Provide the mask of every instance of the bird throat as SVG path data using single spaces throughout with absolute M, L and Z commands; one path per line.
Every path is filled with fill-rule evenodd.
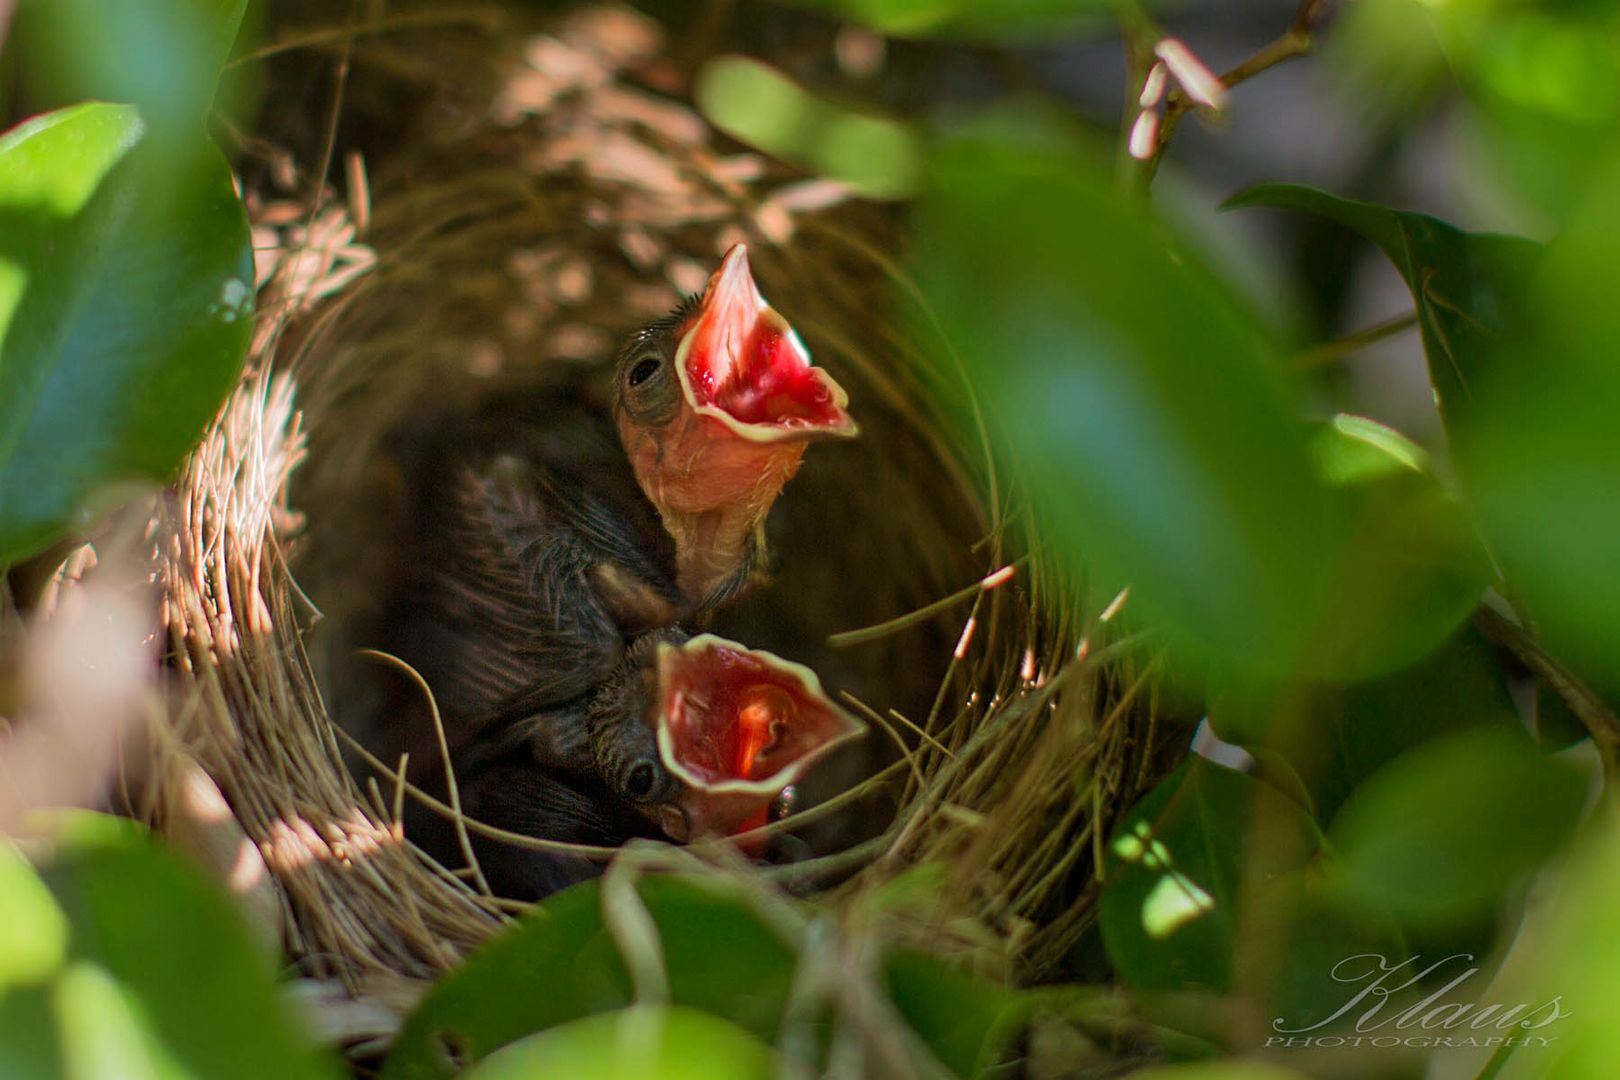
M 682 410 L 668 426 L 656 429 L 638 428 L 620 419 L 620 434 L 641 488 L 657 508 L 665 528 L 675 543 L 678 588 L 691 601 L 701 603 L 745 568 L 757 532 L 784 485 L 796 474 L 807 445 L 804 441 L 754 442 L 737 438 L 712 418 Z

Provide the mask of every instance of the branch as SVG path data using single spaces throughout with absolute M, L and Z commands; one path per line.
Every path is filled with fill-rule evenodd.
M 1297 353 L 1292 360 L 1292 366 L 1298 370 L 1309 370 L 1322 367 L 1354 354 L 1371 345 L 1416 327 L 1419 321 L 1417 313 L 1411 312 L 1373 325 L 1350 335 L 1313 346 Z

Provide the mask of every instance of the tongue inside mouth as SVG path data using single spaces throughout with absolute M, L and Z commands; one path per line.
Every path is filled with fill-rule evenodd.
M 681 804 L 690 821 L 690 832 L 733 832 L 756 817 L 771 800 L 834 747 L 864 731 L 862 725 L 828 698 L 810 669 L 711 635 L 701 635 L 678 647 L 665 645 L 659 656 L 660 699 L 657 738 L 664 764 L 687 788 Z

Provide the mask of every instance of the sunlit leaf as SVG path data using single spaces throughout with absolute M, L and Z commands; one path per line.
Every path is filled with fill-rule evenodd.
M 1465 423 L 1477 380 L 1484 371 L 1540 257 L 1541 246 L 1519 237 L 1465 232 L 1431 216 L 1345 199 L 1312 188 L 1287 184 L 1263 184 L 1229 199 L 1227 207 L 1268 207 L 1296 210 L 1319 215 L 1356 231 L 1378 246 L 1401 273 L 1412 293 L 1420 321 L 1431 384 L 1444 421 L 1454 436 L 1459 422 Z
M 600 883 L 588 882 L 552 896 L 513 930 L 491 942 L 434 987 L 402 1031 L 384 1072 L 385 1077 L 450 1077 L 458 1064 L 478 1061 L 502 1045 L 558 1024 L 629 1005 L 633 997 L 628 973 L 603 922 Z M 795 953 L 738 898 L 719 885 L 710 887 L 667 876 L 650 876 L 636 887 L 659 931 L 674 1004 L 705 1009 L 773 1042 L 780 1024 L 795 964 Z
M 1032 498 L 1054 525 L 1056 551 L 1109 581 L 1130 582 L 1132 615 L 1159 627 L 1190 652 L 1245 669 L 1280 670 L 1293 664 L 1319 612 L 1326 572 L 1338 555 L 1330 508 L 1304 451 L 1304 432 L 1262 332 L 1139 205 L 1118 193 L 1106 167 L 1063 128 L 1013 113 L 998 116 L 944 141 L 930 170 L 931 191 L 922 208 L 916 266 L 950 342 L 963 355 L 1033 485 Z
M 1262 813 L 1287 833 L 1296 858 L 1285 858 L 1278 872 L 1300 865 L 1316 850 L 1315 829 L 1300 806 L 1250 777 L 1202 759 L 1191 759 L 1133 807 L 1111 840 L 1107 881 L 1100 907 L 1101 923 L 1110 958 L 1127 984 L 1140 989 L 1229 988 L 1247 826 L 1251 812 Z
M 184 144 L 145 145 L 146 127 L 131 107 L 89 103 L 48 114 L 0 137 L 0 563 L 41 548 L 101 486 L 120 479 L 167 477 L 237 377 L 250 331 L 253 281 L 245 215 L 222 157 L 199 136 Z
M 67 969 L 52 987 L 52 1006 L 64 1063 L 63 1080 L 98 1080 L 115 1075 L 123 1080 L 201 1080 L 207 1074 L 183 1068 L 156 1038 L 133 997 L 99 966 L 80 962 Z
M 779 1074 L 776 1058 L 769 1045 L 732 1023 L 691 1008 L 639 1006 L 580 1019 L 525 1038 L 500 1050 L 463 1075 L 469 1080 L 618 1080 L 633 1077 L 639 1080 L 771 1080 Z
M 1620 923 L 1614 917 L 1615 897 L 1620 894 L 1620 820 L 1612 801 L 1573 854 L 1565 873 L 1532 916 L 1525 935 L 1536 947 L 1526 952 L 1519 967 L 1492 998 L 1526 1006 L 1521 1015 L 1526 1027 L 1514 1034 L 1549 1040 L 1534 1050 L 1539 1075 L 1554 1077 L 1594 1077 L 1606 1075 L 1620 1057 L 1620 1027 L 1612 1021 L 1620 1004 L 1620 982 L 1614 975 L 1620 968 Z
M 778 157 L 848 184 L 856 192 L 876 198 L 891 198 L 907 194 L 918 184 L 920 165 L 920 149 L 916 135 L 900 123 L 857 112 L 811 94 L 779 72 L 763 63 L 738 56 L 723 56 L 710 61 L 701 72 L 694 93 L 699 106 L 710 121 L 730 135 Z
M 0 912 L 6 913 L 0 920 L 0 993 L 12 985 L 41 981 L 61 965 L 66 953 L 68 926 L 65 918 L 48 891 L 19 853 L 4 840 L 0 840 Z
M 1467 921 L 1492 910 L 1515 880 L 1546 860 L 1569 834 L 1585 799 L 1586 779 L 1570 766 L 1545 758 L 1522 729 L 1492 726 L 1434 739 L 1396 759 L 1357 788 L 1336 819 L 1330 833 L 1336 855 L 1335 888 L 1352 901 L 1386 908 L 1406 924 L 1420 929 Z
M 1243 987 L 1291 1024 L 1306 1025 L 1329 1018 L 1342 1002 L 1342 989 L 1328 974 L 1336 962 L 1360 950 L 1396 954 L 1401 948 L 1391 926 L 1378 916 L 1348 920 L 1330 904 L 1331 897 L 1316 884 L 1317 866 L 1323 858 L 1319 832 L 1305 811 L 1288 796 L 1246 774 L 1195 757 L 1136 805 L 1110 840 L 1108 874 L 1098 912 L 1108 953 L 1124 983 L 1138 991 L 1231 990 L 1245 949 L 1269 958 L 1261 981 Z M 1245 881 L 1258 888 L 1246 893 Z

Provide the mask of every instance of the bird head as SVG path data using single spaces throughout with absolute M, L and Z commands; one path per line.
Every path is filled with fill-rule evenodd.
M 847 410 L 847 393 L 825 370 L 813 366 L 807 349 L 784 317 L 764 300 L 751 274 L 744 244 L 733 246 L 699 298 L 633 336 L 620 353 L 615 372 L 614 414 L 619 434 L 641 488 L 658 509 L 675 542 L 683 592 L 698 599 L 736 567 L 748 539 L 798 465 L 810 441 L 853 437 L 858 429 Z
M 815 673 L 802 665 L 705 633 L 678 645 L 667 642 L 658 645 L 655 735 L 661 765 L 681 784 L 673 805 L 679 816 L 667 812 L 660 822 L 673 839 L 684 840 L 707 834 L 729 835 L 763 821 L 765 809 L 791 784 L 836 746 L 865 732 L 862 724 L 827 697 Z

